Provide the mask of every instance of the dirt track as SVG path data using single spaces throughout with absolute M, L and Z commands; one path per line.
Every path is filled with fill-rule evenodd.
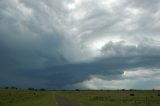
M 70 101 L 69 101 L 62 96 L 56 95 L 55 96 L 57 101 L 59 105 L 60 106 L 81 106 L 79 105 L 74 103 Z

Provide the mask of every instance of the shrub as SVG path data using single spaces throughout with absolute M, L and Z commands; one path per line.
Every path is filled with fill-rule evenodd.
M 9 89 L 8 85 L 7 87 L 6 85 L 5 89 Z
M 28 88 L 28 90 L 34 91 L 36 89 L 32 88 Z
M 17 88 L 13 86 L 12 85 L 11 89 L 19 89 Z
M 42 88 L 41 87 L 40 91 L 46 91 L 46 89 Z
M 81 91 L 78 89 L 74 90 L 77 91 Z
M 130 96 L 136 96 L 134 94 L 130 94 Z
M 125 89 L 122 89 L 122 91 L 125 91 Z

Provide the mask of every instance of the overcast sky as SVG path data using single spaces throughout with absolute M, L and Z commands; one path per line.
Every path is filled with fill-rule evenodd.
M 160 0 L 0 0 L 0 86 L 34 87 L 38 88 L 42 87 L 54 89 L 73 89 L 77 88 L 84 89 L 143 89 L 160 89 Z

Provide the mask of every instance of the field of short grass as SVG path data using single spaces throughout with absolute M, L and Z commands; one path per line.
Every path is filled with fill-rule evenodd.
M 47 91 L 34 91 L 24 90 L 4 89 L 0 89 L 0 106 L 58 106 L 57 102 L 54 96 L 54 95 L 58 95 L 63 96 L 66 100 L 74 102 L 77 104 L 79 104 L 82 106 L 160 106 L 160 91 L 155 90 L 145 91 L 123 91 L 119 90 L 111 91 L 107 90 L 109 91 L 53 91 L 55 92 Z
M 67 91 L 63 92 L 57 93 L 62 96 L 63 96 L 67 99 L 74 102 L 78 103 L 82 106 L 160 106 L 160 92 L 158 91 Z
M 53 92 L 45 91 L 34 91 L 22 90 L 4 89 L 0 89 L 0 106 L 58 106 L 54 97 Z

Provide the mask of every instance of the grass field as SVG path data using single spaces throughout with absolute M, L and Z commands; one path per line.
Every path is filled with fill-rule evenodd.
M 0 89 L 0 106 L 58 106 L 54 97 L 53 92 L 43 91 L 36 91 L 20 90 L 16 90 L 10 89 L 6 90 L 4 89 Z
M 160 106 L 160 91 L 154 90 L 156 91 L 119 91 L 121 90 L 113 91 L 53 91 L 55 92 L 47 91 L 34 91 L 24 90 L 4 89 L 0 89 L 0 106 L 58 106 L 58 104 L 56 100 L 54 95 L 58 95 L 65 98 L 65 99 L 81 106 Z
M 80 104 L 82 106 L 160 106 L 160 92 L 158 91 L 76 91 L 67 91 L 65 92 L 60 92 L 59 95 L 63 96 L 67 99 L 71 101 L 73 101 Z

